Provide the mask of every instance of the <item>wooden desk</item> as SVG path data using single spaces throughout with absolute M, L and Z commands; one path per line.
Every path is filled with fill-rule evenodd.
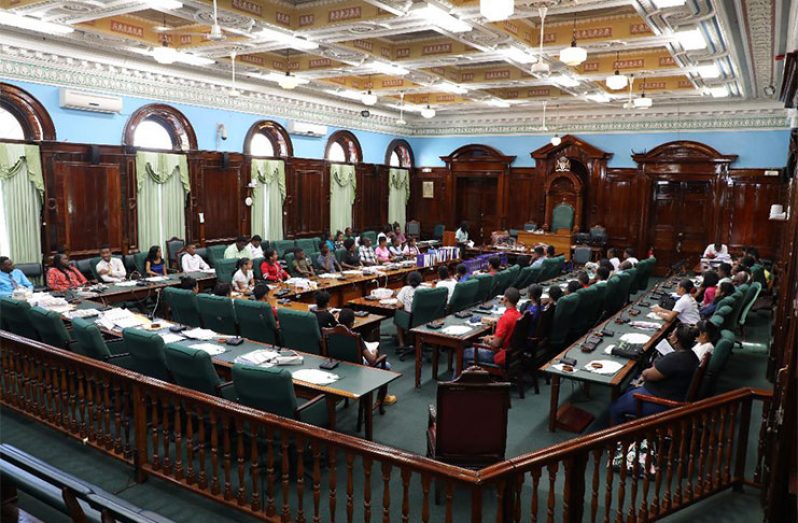
M 675 290 L 675 280 L 669 280 L 645 292 L 640 298 L 597 326 L 575 342 L 543 366 L 541 370 L 551 376 L 551 391 L 549 421 L 549 431 L 554 432 L 558 424 L 559 394 L 561 379 L 569 379 L 610 387 L 612 400 L 620 396 L 622 390 L 638 367 L 638 360 L 624 358 L 604 353 L 604 348 L 618 343 L 620 337 L 627 333 L 642 333 L 652 336 L 644 347 L 644 354 L 648 355 L 658 342 L 669 332 L 674 322 L 658 321 L 662 324 L 659 330 L 652 332 L 633 327 L 628 323 L 618 324 L 613 320 L 623 315 L 633 321 L 656 321 L 645 317 L 650 311 L 650 306 L 642 306 L 641 302 L 647 301 L 654 305 L 656 301 L 650 299 L 650 295 L 658 289 Z M 612 375 L 599 374 L 585 370 L 584 366 L 591 361 L 600 359 L 615 361 L 623 364 L 622 368 Z M 613 337 L 604 337 L 593 352 L 589 353 L 582 352 L 580 346 L 584 340 L 592 334 L 600 332 L 605 327 L 615 332 Z M 573 372 L 560 371 L 554 367 L 565 356 L 575 359 L 577 363 Z M 640 309 L 641 313 L 633 317 L 627 313 L 632 308 Z
M 395 313 L 399 308 L 398 304 L 389 305 L 381 304 L 379 300 L 373 300 L 366 297 L 363 297 L 351 300 L 347 303 L 350 307 L 356 310 L 363 310 L 386 317 L 393 317 Z
M 571 258 L 571 247 L 573 244 L 573 239 L 571 231 L 564 229 L 557 231 L 558 232 L 537 234 L 525 231 L 519 231 L 518 235 L 517 242 L 530 248 L 541 243 L 554 246 L 556 254 L 563 254 L 568 262 Z
M 180 278 L 184 276 L 190 276 L 195 278 L 201 286 L 208 286 L 213 285 L 216 281 L 216 277 L 214 273 L 194 272 L 189 273 L 174 273 L 167 276 L 168 280 L 157 282 L 146 282 L 146 285 L 142 286 L 135 285 L 131 286 L 111 283 L 102 283 L 106 287 L 103 291 L 89 292 L 85 293 L 86 297 L 80 299 L 88 299 L 102 303 L 105 306 L 127 301 L 141 301 L 151 297 L 163 288 L 176 286 L 180 284 Z

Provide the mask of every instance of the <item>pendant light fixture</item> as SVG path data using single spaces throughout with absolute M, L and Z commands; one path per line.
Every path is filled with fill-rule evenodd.
M 407 125 L 407 123 L 404 119 L 403 117 L 404 105 L 404 92 L 400 92 L 400 114 L 399 119 L 396 120 L 396 124 L 402 126 Z
M 153 58 L 160 64 L 169 65 L 174 63 L 178 57 L 178 53 L 176 49 L 169 47 L 166 33 L 161 36 L 162 40 L 161 45 L 153 48 L 152 53 Z M 165 13 L 164 15 L 162 28 L 166 30 L 171 29 L 166 23 Z
M 576 35 L 576 16 L 574 20 L 572 40 L 570 46 L 561 51 L 559 57 L 562 62 L 570 66 L 577 66 L 584 62 L 587 58 L 587 52 L 584 48 L 577 46 Z
M 361 101 L 364 105 L 369 106 L 373 106 L 377 103 L 378 99 L 377 95 L 373 94 L 370 88 L 366 92 L 361 95 Z M 369 88 L 372 83 L 370 74 L 368 77 L 368 82 Z
M 513 15 L 514 11 L 514 0 L 480 0 L 480 14 L 489 21 L 494 22 L 504 20 Z
M 544 61 L 543 51 L 544 31 L 545 19 L 547 12 L 547 6 L 541 5 L 538 10 L 541 21 L 540 24 L 540 36 L 538 60 L 531 68 L 531 72 L 538 74 L 545 75 L 549 73 L 549 64 Z
M 421 116 L 426 119 L 430 119 L 435 117 L 436 113 L 436 111 L 435 110 L 431 108 L 429 104 L 427 104 L 427 106 L 423 108 L 420 112 Z
M 620 73 L 617 67 L 619 60 L 619 52 L 616 52 L 616 68 L 614 73 L 606 78 L 606 85 L 609 89 L 614 90 L 618 90 L 622 89 L 626 87 L 628 83 L 628 79 L 626 75 Z
M 236 88 L 236 64 L 237 50 L 235 49 L 230 52 L 231 63 L 232 87 L 228 94 L 228 96 L 232 98 L 236 98 L 240 96 L 241 92 Z
M 635 98 L 633 101 L 634 108 L 639 109 L 646 109 L 650 108 L 653 104 L 653 99 L 646 97 L 645 90 L 645 81 L 643 76 L 642 82 L 643 80 L 643 86 L 640 98 Z
M 551 145 L 555 146 L 555 147 L 560 145 L 562 141 L 558 133 L 555 132 L 555 134 L 551 139 L 550 141 Z M 559 105 L 557 105 L 557 118 L 559 121 Z

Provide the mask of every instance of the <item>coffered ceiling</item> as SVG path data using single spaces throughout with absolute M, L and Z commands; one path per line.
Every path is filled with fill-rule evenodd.
M 516 0 L 514 14 L 504 21 L 490 22 L 480 12 L 479 0 L 218 0 L 217 11 L 209 0 L 0 0 L 0 6 L 10 12 L 73 28 L 72 33 L 46 36 L 49 41 L 117 57 L 154 62 L 153 54 L 162 46 L 178 52 L 171 67 L 175 74 L 200 73 L 224 82 L 226 95 L 247 96 L 261 87 L 276 88 L 288 73 L 299 86 L 291 93 L 357 105 L 368 90 L 378 98 L 372 110 L 394 113 L 403 108 L 411 126 L 424 106 L 436 110 L 439 122 L 499 114 L 505 121 L 531 112 L 541 119 L 544 103 L 552 117 L 561 112 L 618 114 L 648 112 L 633 101 L 642 97 L 651 98 L 654 107 L 679 107 L 685 110 L 728 111 L 730 104 L 767 105 L 780 81 L 780 56 L 788 38 L 790 0 Z M 588 53 L 579 65 L 566 65 L 559 54 L 574 41 Z M 631 88 L 609 89 L 605 80 L 617 71 L 631 80 Z M 0 25 L 0 29 L 30 36 L 42 34 Z M 235 80 L 231 76 L 235 55 Z

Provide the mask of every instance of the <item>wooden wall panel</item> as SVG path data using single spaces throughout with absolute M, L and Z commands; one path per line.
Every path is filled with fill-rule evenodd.
M 187 238 L 199 241 L 204 244 L 231 243 L 241 234 L 248 235 L 251 227 L 250 208 L 245 205 L 244 201 L 248 194 L 247 186 L 250 179 L 250 164 L 243 155 L 233 153 L 225 154 L 213 152 L 198 152 L 189 154 L 189 169 L 191 177 L 192 189 L 186 211 Z M 204 223 L 200 223 L 199 216 L 201 212 L 204 216 Z
M 286 172 L 287 197 L 284 206 L 285 223 L 284 231 L 286 237 L 302 237 L 321 236 L 329 226 L 330 201 L 329 190 L 329 165 L 323 160 L 303 159 L 293 158 L 287 161 Z
M 645 202 L 640 192 L 639 173 L 638 169 L 609 169 L 606 174 L 600 186 L 593 191 L 595 198 L 595 212 L 591 212 L 591 222 L 587 226 L 601 225 L 607 229 L 608 239 L 609 244 L 617 246 L 637 246 L 642 213 Z
M 534 168 L 512 168 L 509 175 L 508 206 L 509 215 L 507 221 L 508 227 L 522 229 L 525 223 L 535 223 L 543 226 L 544 221 L 545 203 L 543 189 L 543 179 Z
M 782 236 L 783 222 L 772 221 L 768 219 L 771 204 L 781 204 L 787 206 L 785 184 L 781 176 L 764 176 L 764 169 L 732 169 L 729 173 L 729 182 L 725 186 L 724 204 L 722 208 L 720 238 L 734 251 L 739 251 L 745 246 L 755 246 L 759 251 L 761 256 L 768 257 L 775 256 L 779 238 Z
M 381 165 L 360 164 L 356 167 L 357 183 L 357 192 L 353 215 L 354 229 L 359 230 L 381 230 L 388 221 L 388 196 L 389 192 L 388 181 L 388 167 Z
M 449 184 L 448 170 L 444 168 L 428 168 L 426 169 L 416 169 L 411 176 L 411 195 L 407 213 L 408 220 L 416 220 L 420 222 L 423 237 L 430 237 L 435 225 L 441 223 L 446 225 L 447 229 L 455 227 L 455 223 L 449 223 L 448 213 L 450 208 L 454 203 Z M 433 198 L 423 198 L 423 182 L 432 182 Z

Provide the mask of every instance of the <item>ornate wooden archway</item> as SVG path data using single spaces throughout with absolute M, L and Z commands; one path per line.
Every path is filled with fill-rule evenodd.
M 196 151 L 198 147 L 196 135 L 190 122 L 182 112 L 166 104 L 148 104 L 137 109 L 131 116 L 125 126 L 123 134 L 123 145 L 132 147 L 134 143 L 135 131 L 139 124 L 146 120 L 154 120 L 164 126 L 171 138 L 174 152 Z
M 284 127 L 278 123 L 270 120 L 260 120 L 251 126 L 248 131 L 245 138 L 243 149 L 245 155 L 251 155 L 251 144 L 253 137 L 257 134 L 262 134 L 270 141 L 275 152 L 275 157 L 293 157 L 293 147 L 292 142 L 288 133 Z
M 49 114 L 43 105 L 32 95 L 23 89 L 7 83 L 0 82 L 0 107 L 10 112 L 20 122 L 27 140 L 34 141 L 46 140 L 51 141 L 56 139 L 56 132 L 54 124 Z

